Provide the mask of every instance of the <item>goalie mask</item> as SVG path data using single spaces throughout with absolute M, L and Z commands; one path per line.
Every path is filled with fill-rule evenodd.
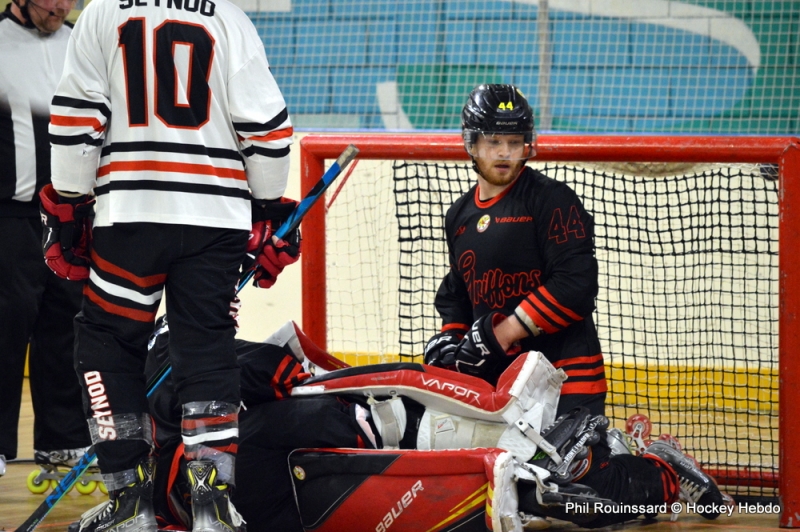
M 526 99 L 514 85 L 504 84 L 484 84 L 476 87 L 470 94 L 461 114 L 462 132 L 466 150 L 472 157 L 487 158 L 507 158 L 511 160 L 526 160 L 535 155 L 536 139 L 533 112 Z M 482 136 L 487 142 L 477 142 Z M 518 141 L 517 135 L 523 136 Z

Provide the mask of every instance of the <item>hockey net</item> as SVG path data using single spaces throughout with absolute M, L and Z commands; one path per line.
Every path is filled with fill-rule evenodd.
M 771 138 L 543 136 L 539 140 L 539 154 L 529 165 L 573 187 L 595 220 L 600 289 L 595 314 L 609 382 L 608 413 L 613 425 L 623 429 L 628 416 L 642 412 L 653 422 L 652 438 L 670 433 L 734 495 L 768 497 L 778 494 L 780 423 L 779 382 L 784 381 L 784 402 L 791 364 L 779 364 L 779 350 L 787 358 L 794 333 L 786 328 L 795 299 L 793 261 L 779 261 L 779 243 L 790 252 L 787 228 L 794 216 L 780 187 L 797 163 L 796 139 Z M 325 159 L 335 158 L 349 142 L 361 149 L 357 167 L 328 192 L 324 217 L 321 207 L 304 225 L 304 330 L 331 352 L 355 365 L 400 360 L 420 361 L 426 341 L 442 326 L 433 304 L 435 292 L 448 267 L 443 218 L 449 205 L 474 184 L 474 176 L 458 135 L 366 135 L 353 137 L 309 136 L 301 141 L 305 190 L 322 174 Z

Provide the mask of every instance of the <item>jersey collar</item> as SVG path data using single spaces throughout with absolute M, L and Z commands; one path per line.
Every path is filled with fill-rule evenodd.
M 484 201 L 480 200 L 480 186 L 479 182 L 476 186 L 474 198 L 475 198 L 475 203 L 478 208 L 484 209 L 492 206 L 509 193 L 512 188 L 516 186 L 527 166 L 523 165 L 517 178 L 504 189 L 504 190 L 494 197 Z

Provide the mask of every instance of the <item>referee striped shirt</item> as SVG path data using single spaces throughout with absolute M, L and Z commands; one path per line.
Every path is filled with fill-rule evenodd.
M 5 12 L 0 13 L 0 216 L 15 217 L 39 217 L 38 191 L 50 181 L 50 147 L 48 139 L 48 126 L 50 118 L 49 105 L 62 72 L 71 25 L 65 24 L 51 35 L 42 34 L 35 28 L 28 28 L 12 15 L 9 4 Z

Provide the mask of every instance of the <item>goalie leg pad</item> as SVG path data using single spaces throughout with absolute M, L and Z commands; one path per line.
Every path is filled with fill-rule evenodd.
M 426 409 L 421 421 L 417 435 L 417 450 L 436 450 L 487 447 L 496 447 L 507 427 L 506 423 L 497 423 L 468 418 L 445 413 L 430 409 Z
M 433 367 L 406 363 L 377 365 L 372 367 L 350 368 L 311 378 L 292 389 L 292 396 L 324 394 L 351 394 L 369 397 L 400 396 L 433 411 L 474 420 L 480 424 L 471 434 L 465 425 L 457 430 L 462 434 L 469 434 L 471 444 L 497 447 L 511 451 L 518 460 L 525 462 L 532 458 L 542 440 L 539 431 L 554 421 L 562 382 L 567 378 L 564 371 L 553 367 L 540 352 L 531 351 L 518 356 L 501 376 L 496 388 L 471 377 Z M 463 447 L 467 444 L 444 443 L 444 439 L 434 443 L 433 433 L 429 429 L 427 434 L 423 434 L 419 448 L 430 449 Z M 491 438 L 482 436 L 485 427 L 493 427 Z M 479 433 L 480 445 L 470 438 L 474 432 Z M 410 429 L 408 439 L 416 438 L 416 433 Z M 493 432 L 495 428 L 502 433 L 500 438 Z M 559 458 L 556 451 L 552 449 L 552 455 Z M 452 429 L 455 436 L 455 423 Z
M 420 530 L 439 529 L 446 523 L 447 529 L 468 532 L 485 532 L 490 523 L 489 508 L 492 502 L 488 489 L 494 481 L 501 494 L 505 492 L 506 484 L 513 476 L 501 467 L 496 480 L 487 460 L 488 455 L 501 456 L 504 452 L 496 449 L 467 449 L 448 451 L 323 449 L 302 449 L 290 453 L 289 460 L 296 501 L 304 529 L 319 532 L 340 532 L 346 530 L 373 530 L 377 532 L 416 532 Z M 513 509 L 513 500 L 496 495 L 497 502 L 503 509 L 502 514 Z M 510 532 L 496 528 L 493 532 Z
M 518 510 L 518 497 L 514 477 L 515 461 L 510 453 L 505 452 L 498 455 L 487 455 L 485 460 L 487 476 L 490 480 L 488 493 L 487 520 L 491 522 L 491 529 L 503 531 L 521 530 L 521 522 Z
M 400 442 L 404 437 L 407 421 L 406 410 L 400 397 L 394 397 L 390 399 L 382 401 L 378 401 L 371 397 L 368 401 L 370 408 L 373 421 L 381 437 L 383 449 L 400 449 Z
M 477 419 L 454 415 L 430 409 L 426 409 L 422 417 L 417 434 L 416 448 L 420 450 L 436 450 L 470 448 L 498 448 L 511 452 L 515 459 L 524 462 L 530 459 L 537 451 L 536 445 L 515 427 L 509 427 L 506 423 L 483 421 Z

